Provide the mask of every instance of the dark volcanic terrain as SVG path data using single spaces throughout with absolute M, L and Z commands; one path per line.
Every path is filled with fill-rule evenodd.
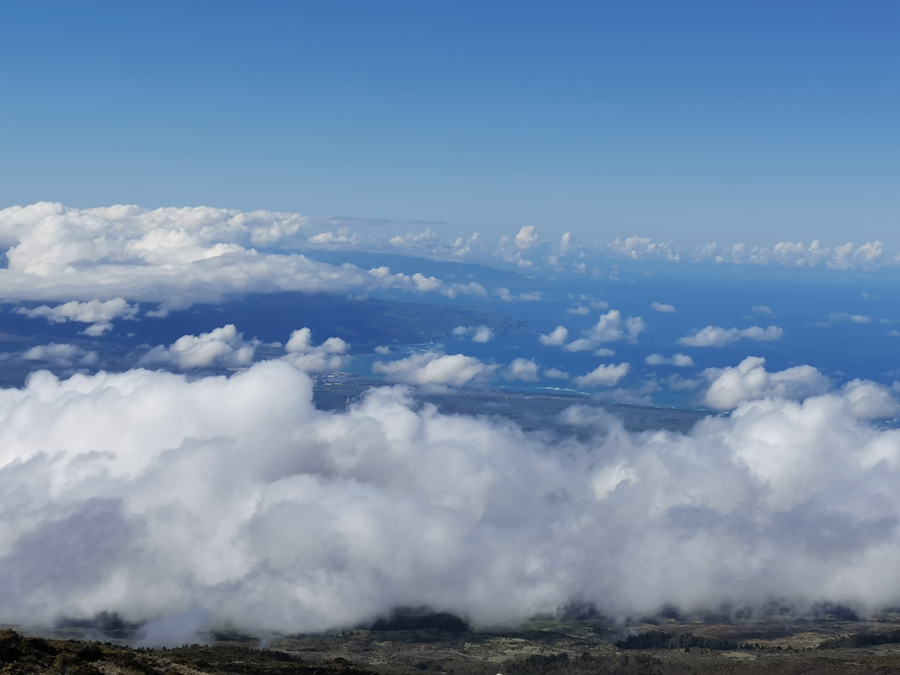
M 261 648 L 257 640 L 245 636 L 217 634 L 207 643 L 164 649 L 132 648 L 125 644 L 126 631 L 116 631 L 117 638 L 103 635 L 101 643 L 62 637 L 67 631 L 57 631 L 54 637 L 27 637 L 11 629 L 0 631 L 0 673 L 53 673 L 77 675 L 134 675 L 220 673 L 286 673 L 306 675 L 351 675 L 355 674 L 406 675 L 440 673 L 451 675 L 538 675 L 710 673 L 900 673 L 900 615 L 886 614 L 862 621 L 829 614 L 812 619 L 768 617 L 726 622 L 662 619 L 615 630 L 598 620 L 533 622 L 517 631 L 501 632 L 470 631 L 466 629 L 408 628 L 397 630 L 353 630 L 337 634 L 281 636 Z

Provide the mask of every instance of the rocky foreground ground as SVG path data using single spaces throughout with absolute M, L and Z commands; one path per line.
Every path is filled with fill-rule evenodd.
M 811 620 L 767 618 L 736 622 L 697 621 L 666 619 L 613 630 L 599 621 L 537 622 L 511 632 L 474 632 L 465 627 L 437 628 L 412 628 L 348 631 L 341 634 L 279 637 L 262 648 L 257 641 L 246 636 L 219 634 L 209 643 L 162 649 L 128 647 L 118 634 L 109 640 L 93 641 L 72 638 L 28 636 L 11 628 L 0 631 L 0 672 L 87 675 L 191 675 L 203 673 L 330 675 L 429 675 L 528 675 L 742 673 L 900 673 L 900 615 L 886 615 L 865 621 L 828 617 Z

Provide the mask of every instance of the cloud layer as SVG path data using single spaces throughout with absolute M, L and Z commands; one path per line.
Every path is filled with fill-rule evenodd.
M 0 536 L 0 622 L 45 622 L 114 609 L 130 620 L 159 619 L 194 612 L 255 630 L 313 630 L 354 625 L 398 605 L 426 604 L 466 615 L 480 625 L 521 619 L 578 598 L 619 617 L 656 611 L 668 602 L 686 608 L 734 603 L 758 607 L 772 597 L 802 604 L 826 599 L 868 609 L 900 601 L 894 579 L 899 559 L 900 431 L 871 426 L 865 418 L 898 409 L 889 392 L 863 392 L 865 383 L 799 402 L 774 396 L 741 403 L 729 416 L 705 419 L 687 436 L 664 432 L 627 433 L 617 421 L 594 409 L 570 408 L 564 422 L 589 431 L 587 441 L 525 433 L 505 421 L 438 414 L 431 406 L 417 407 L 400 388 L 375 389 L 345 413 L 314 410 L 309 379 L 285 361 L 268 361 L 229 377 L 194 378 L 140 370 L 59 380 L 44 371 L 33 374 L 25 388 L 0 390 L 0 483 L 4 491 Z
M 797 605 L 828 599 L 864 609 L 900 602 L 894 578 L 900 559 L 900 431 L 870 425 L 865 418 L 899 409 L 887 390 L 866 391 L 866 382 L 798 401 L 773 395 L 740 403 L 731 415 L 707 418 L 686 435 L 663 432 L 627 433 L 616 420 L 593 408 L 570 408 L 563 421 L 588 432 L 584 441 L 524 432 L 506 421 L 438 414 L 432 406 L 417 407 L 400 388 L 375 389 L 345 413 L 315 410 L 308 377 L 285 361 L 267 361 L 232 376 L 195 378 L 142 370 L 58 380 L 47 372 L 34 373 L 24 388 L 0 390 L 0 523 L 0 622 L 42 623 L 114 609 L 130 620 L 162 619 L 191 613 L 254 630 L 307 631 L 354 625 L 398 605 L 427 605 L 463 614 L 480 625 L 521 619 L 577 599 L 593 602 L 615 618 L 655 612 L 668 603 L 683 607 L 758 606 L 775 597 Z

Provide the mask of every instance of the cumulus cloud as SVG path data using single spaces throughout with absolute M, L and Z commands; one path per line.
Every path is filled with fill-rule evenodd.
M 641 317 L 633 317 L 623 318 L 619 310 L 611 310 L 599 317 L 598 322 L 591 328 L 583 333 L 584 337 L 575 340 L 565 345 L 564 350 L 572 352 L 577 352 L 595 350 L 600 344 L 614 342 L 626 338 L 632 342 L 636 341 L 638 335 L 646 329 L 646 324 Z
M 842 394 L 851 413 L 858 419 L 885 419 L 894 417 L 900 414 L 900 405 L 889 388 L 878 383 L 854 378 L 843 387 Z
M 542 295 L 538 292 L 521 292 L 514 295 L 507 287 L 499 287 L 494 290 L 494 294 L 500 298 L 503 302 L 513 302 L 517 300 L 529 302 L 534 302 L 542 300 Z
M 728 329 L 711 325 L 695 331 L 690 334 L 679 339 L 678 343 L 685 346 L 696 347 L 722 347 L 742 339 L 747 339 L 757 341 L 772 341 L 781 338 L 784 330 L 776 326 L 769 326 L 764 329 L 758 326 L 754 326 L 744 329 L 732 328 Z
M 358 625 L 399 605 L 424 605 L 465 615 L 478 626 L 512 622 L 582 599 L 615 619 L 651 614 L 670 604 L 681 608 L 760 607 L 773 598 L 801 609 L 822 601 L 846 603 L 865 611 L 898 604 L 900 596 L 894 580 L 900 559 L 900 431 L 865 421 L 879 408 L 858 385 L 798 401 L 775 396 L 745 401 L 730 414 L 706 418 L 684 435 L 663 431 L 630 433 L 611 415 L 592 408 L 571 408 L 562 420 L 580 434 L 552 439 L 495 419 L 442 415 L 433 406 L 416 404 L 402 387 L 378 388 L 341 413 L 315 410 L 310 378 L 285 362 L 269 360 L 227 377 L 194 378 L 142 370 L 59 379 L 44 371 L 33 374 L 22 389 L 0 389 L 0 483 L 7 498 L 0 500 L 0 622 L 50 626 L 59 616 L 90 617 L 100 611 L 117 611 L 128 621 L 153 621 L 151 633 L 164 643 L 189 642 L 195 629 L 225 621 L 251 631 L 311 632 Z
M 766 305 L 757 305 L 752 307 L 752 311 L 757 314 L 764 315 L 769 315 L 773 312 L 770 307 Z
M 598 321 L 589 332 L 589 339 L 595 343 L 614 342 L 626 337 L 630 340 L 636 339 L 637 335 L 645 329 L 646 325 L 641 317 L 629 317 L 624 320 L 619 310 L 611 310 L 605 314 L 601 315 Z
M 778 242 L 773 247 L 761 246 L 748 246 L 744 243 L 737 243 L 721 247 L 713 243 L 696 249 L 693 256 L 697 260 L 712 260 L 718 263 L 764 265 L 775 264 L 788 267 L 809 268 L 822 266 L 835 270 L 870 269 L 883 264 L 884 254 L 882 243 L 878 241 L 857 245 L 851 242 L 832 247 L 822 246 L 817 238 L 808 247 L 802 242 Z
M 39 362 L 48 366 L 57 368 L 88 367 L 95 366 L 98 362 L 98 355 L 93 351 L 86 350 L 75 345 L 64 343 L 52 343 L 45 345 L 37 345 L 28 349 L 22 354 L 22 358 L 27 361 Z
M 569 332 L 568 329 L 561 325 L 558 325 L 553 331 L 548 334 L 543 334 L 539 335 L 538 339 L 541 344 L 547 346 L 562 346 L 568 337 Z
M 695 365 L 693 359 L 688 355 L 677 353 L 670 357 L 665 357 L 661 354 L 655 353 L 645 357 L 645 363 L 652 366 L 667 365 L 678 367 L 690 367 Z
M 627 363 L 620 363 L 616 365 L 608 364 L 602 364 L 587 374 L 577 377 L 573 380 L 577 386 L 591 388 L 599 386 L 613 386 L 626 376 L 631 366 Z
M 673 313 L 677 310 L 672 304 L 666 304 L 655 301 L 650 304 L 650 308 L 657 312 L 666 313 Z
M 671 243 L 665 243 L 655 242 L 648 238 L 634 236 L 623 239 L 618 238 L 606 245 L 610 251 L 620 256 L 633 260 L 644 259 L 661 259 L 675 262 L 680 260 L 680 255 L 674 251 Z
M 118 297 L 107 301 L 103 301 L 96 299 L 85 302 L 72 301 L 52 307 L 45 305 L 32 308 L 21 307 L 16 309 L 16 313 L 33 318 L 45 318 L 51 323 L 63 323 L 70 321 L 92 324 L 82 332 L 90 336 L 98 336 L 111 329 L 113 319 L 134 319 L 138 309 L 138 305 L 131 305 L 122 298 Z
M 484 325 L 474 327 L 470 326 L 457 326 L 452 331 L 452 335 L 456 337 L 462 337 L 471 336 L 471 341 L 478 343 L 486 343 L 492 340 L 495 335 L 493 330 L 489 327 Z
M 170 365 L 184 370 L 196 368 L 217 367 L 237 368 L 247 366 L 252 363 L 255 351 L 259 344 L 259 340 L 244 341 L 243 334 L 238 332 L 233 324 L 229 324 L 197 336 L 187 335 L 181 337 L 168 347 L 159 346 L 154 348 L 142 357 L 141 363 L 148 365 Z
M 515 237 L 514 241 L 518 249 L 523 251 L 532 247 L 537 240 L 537 237 L 534 226 L 523 226 Z
M 284 358 L 295 367 L 306 372 L 320 372 L 341 370 L 348 364 L 350 359 L 348 353 L 351 345 L 339 337 L 330 337 L 317 346 L 312 342 L 312 333 L 309 328 L 305 327 L 292 332 L 285 346 L 286 355 Z M 380 350 L 376 346 L 376 353 L 386 353 Z
M 71 209 L 55 203 L 40 203 L 25 207 L 12 207 L 0 210 L 0 246 L 7 246 L 8 267 L 0 270 L 0 300 L 8 302 L 76 300 L 89 303 L 121 299 L 159 303 L 168 308 L 178 308 L 201 302 L 217 302 L 226 297 L 251 292 L 296 291 L 343 291 L 394 288 L 414 292 L 437 292 L 449 295 L 487 293 L 483 287 L 469 284 L 445 285 L 441 280 L 421 274 L 393 274 L 385 267 L 367 272 L 348 264 L 337 266 L 314 261 L 298 252 L 309 243 L 310 219 L 296 214 L 233 211 L 203 207 L 146 210 L 132 205 L 89 209 Z
M 476 328 L 472 337 L 472 341 L 478 343 L 488 343 L 494 336 L 492 329 L 486 326 L 480 326 Z
M 539 369 L 537 364 L 532 360 L 521 358 L 517 358 L 511 362 L 507 368 L 503 372 L 503 377 L 508 380 L 519 380 L 529 382 L 534 382 L 539 380 Z
M 391 245 L 402 248 L 418 248 L 425 244 L 431 245 L 437 243 L 439 237 L 432 231 L 427 228 L 424 232 L 416 233 L 409 233 L 393 237 L 388 241 Z
M 765 359 L 761 357 L 747 357 L 738 366 L 720 369 L 714 368 L 705 370 L 703 374 L 710 383 L 704 399 L 705 405 L 718 410 L 732 410 L 745 401 L 769 397 L 793 399 L 802 399 L 828 391 L 830 384 L 828 378 L 811 366 L 806 365 L 789 368 L 781 371 L 770 372 L 765 369 Z
M 372 365 L 373 372 L 384 375 L 386 381 L 390 382 L 424 386 L 433 385 L 459 387 L 488 378 L 498 366 L 485 364 L 477 358 L 460 354 L 449 355 L 431 351 L 427 351 L 413 354 L 405 358 L 387 362 L 377 361 Z

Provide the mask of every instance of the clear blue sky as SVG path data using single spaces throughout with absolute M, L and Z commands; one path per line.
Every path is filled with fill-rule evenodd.
M 584 238 L 642 235 L 691 243 L 823 238 L 823 243 L 879 239 L 900 246 L 900 1 L 523 2 L 481 1 L 178 2 L 0 0 L 0 206 L 52 199 L 75 207 L 134 202 L 144 206 L 199 205 L 377 218 L 446 221 L 452 231 L 508 232 L 530 223 L 543 235 L 568 228 Z

